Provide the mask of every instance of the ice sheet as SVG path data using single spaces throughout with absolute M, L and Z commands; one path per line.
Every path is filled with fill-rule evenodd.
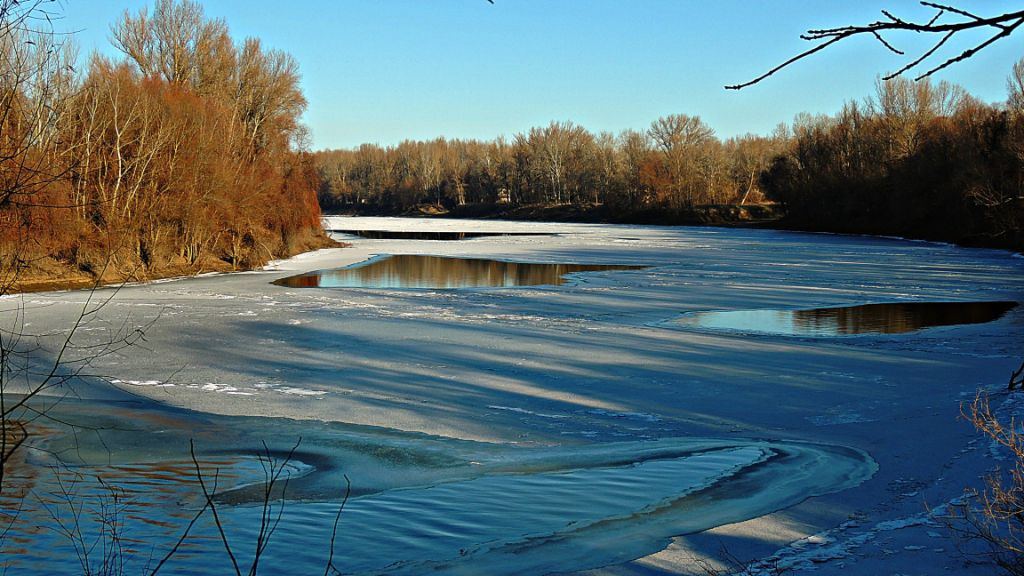
M 811 500 L 760 520 L 788 526 L 785 533 L 808 536 L 831 529 L 857 514 L 867 525 L 920 515 L 925 502 L 948 502 L 987 468 L 991 456 L 976 443 L 977 435 L 959 416 L 959 404 L 979 387 L 998 388 L 1019 363 L 1024 317 L 1019 306 L 994 323 L 936 328 L 910 334 L 867 336 L 840 342 L 750 334 L 717 334 L 666 328 L 663 323 L 687 313 L 706 310 L 796 309 L 892 301 L 1024 301 L 1024 261 L 1005 252 L 887 239 L 752 230 L 429 220 L 362 219 L 333 227 L 544 232 L 552 236 L 478 238 L 455 242 L 416 240 L 354 240 L 351 248 L 326 250 L 270 265 L 266 271 L 164 282 L 99 291 L 114 298 L 79 333 L 84 346 L 122 325 L 148 325 L 143 345 L 90 363 L 88 373 L 119 381 L 111 387 L 92 377 L 50 391 L 113 402 L 141 402 L 158 407 L 196 410 L 209 415 L 274 416 L 312 423 L 333 422 L 436 435 L 451 441 L 489 442 L 525 450 L 691 437 L 818 442 L 868 452 L 879 464 L 877 476 L 855 488 Z M 526 261 L 648 265 L 647 270 L 583 274 L 572 286 L 502 289 L 441 290 L 287 289 L 269 283 L 286 275 L 361 262 L 376 255 L 397 253 L 462 256 Z M 66 291 L 3 300 L 0 320 L 10 323 L 19 307 L 33 333 L 59 333 L 82 308 L 86 294 Z M 778 547 L 768 536 L 730 539 L 732 549 L 768 556 Z M 656 557 L 629 564 L 626 556 L 608 573 L 626 573 Z M 699 536 L 688 539 L 706 557 L 719 551 Z M 667 571 L 683 571 L 684 560 L 671 555 L 670 549 Z

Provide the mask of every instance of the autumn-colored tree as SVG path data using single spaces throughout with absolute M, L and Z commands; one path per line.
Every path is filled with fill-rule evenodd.
M 193 267 L 210 255 L 237 267 L 256 264 L 280 253 L 299 236 L 316 230 L 317 205 L 311 200 L 316 189 L 305 175 L 304 163 L 293 153 L 293 143 L 304 134 L 298 120 L 306 104 L 298 85 L 298 66 L 292 57 L 277 50 L 266 50 L 258 39 L 248 38 L 238 45 L 231 42 L 226 22 L 206 19 L 199 4 L 186 0 L 158 0 L 151 14 L 146 8 L 134 15 L 128 12 L 111 28 L 115 44 L 127 57 L 133 71 L 135 83 L 149 85 L 154 107 L 162 114 L 163 139 L 150 137 L 150 145 L 166 141 L 167 151 L 160 157 L 165 164 L 147 165 L 163 177 L 151 185 L 152 209 L 176 210 L 178 255 Z M 152 221 L 141 235 L 153 238 L 148 244 L 164 242 L 174 226 Z M 182 199 L 172 209 L 165 199 L 176 196 Z M 191 100 L 193 117 L 179 104 Z M 138 251 L 145 262 L 151 249 Z M 312 187 L 304 191 L 298 187 L 300 181 Z
M 647 208 L 654 198 L 654 186 L 649 185 L 644 175 L 645 169 L 652 155 L 652 148 L 650 140 L 645 132 L 627 130 L 619 135 L 618 140 L 619 154 L 622 160 L 622 170 L 623 189 L 621 194 L 617 196 L 613 204 L 622 207 Z
M 665 182 L 656 192 L 661 200 L 673 209 L 690 208 L 698 204 L 707 204 L 720 200 L 717 188 L 720 167 L 718 149 L 719 143 L 714 135 L 714 131 L 697 117 L 685 115 L 671 115 L 654 120 L 647 133 L 661 153 L 662 165 L 660 169 L 664 176 Z
M 39 2 L 16 2 L 12 0 L 0 0 L 0 296 L 20 287 L 25 272 L 51 253 L 60 252 L 63 233 L 73 233 L 74 226 L 61 227 L 61 215 L 55 213 L 53 208 L 69 206 L 70 202 L 65 184 L 67 162 L 75 153 L 63 145 L 59 128 L 67 113 L 67 99 L 77 89 L 70 63 L 74 60 L 73 47 L 48 33 L 34 29 L 29 23 L 41 15 Z
M 188 0 L 158 0 L 152 9 L 125 15 L 112 28 L 113 43 L 127 56 L 122 62 L 95 55 L 75 74 L 69 46 L 57 44 L 54 35 L 32 34 L 19 18 L 39 8 L 37 4 L 0 0 L 0 12 L 5 17 L 0 42 L 4 89 L 0 94 L 0 240 L 6 243 L 3 255 L 17 254 L 20 263 L 4 269 L 22 271 L 62 265 L 70 272 L 105 273 L 108 279 L 186 272 L 226 266 L 251 266 L 293 250 L 320 234 L 314 181 L 307 177 L 309 164 L 295 150 L 304 133 L 298 119 L 304 108 L 295 60 L 282 52 L 264 48 L 256 38 L 234 43 L 223 20 L 207 20 L 200 5 Z M 59 206 L 66 210 L 58 218 L 51 208 Z

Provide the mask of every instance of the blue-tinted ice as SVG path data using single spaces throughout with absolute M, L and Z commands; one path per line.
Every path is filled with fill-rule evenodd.
M 64 453 L 71 466 L 54 470 L 48 452 L 34 451 L 28 462 L 16 468 L 0 501 L 11 530 L 3 543 L 14 573 L 40 574 L 65 571 L 76 554 L 73 543 L 61 531 L 73 520 L 63 493 L 70 492 L 85 502 L 80 522 L 87 539 L 102 548 L 106 528 L 98 519 L 115 515 L 128 574 L 163 558 L 204 503 L 188 454 L 188 437 L 198 437 L 198 458 L 207 486 L 217 485 L 219 516 L 241 564 L 249 564 L 260 524 L 265 458 L 262 447 L 239 450 L 254 431 L 280 439 L 270 444 L 272 461 L 280 464 L 297 434 L 306 435 L 284 475 L 290 480 L 282 519 L 260 564 L 269 573 L 320 573 L 328 559 L 334 518 L 345 490 L 344 475 L 352 479 L 352 498 L 346 503 L 336 536 L 334 565 L 345 574 L 519 574 L 592 568 L 658 551 L 672 537 L 762 515 L 797 503 L 811 496 L 839 491 L 861 483 L 877 470 L 867 454 L 846 448 L 798 443 L 718 440 L 691 438 L 547 448 L 528 448 L 461 441 L 384 430 L 268 419 L 235 419 L 227 426 L 156 414 L 147 426 L 159 428 L 157 445 L 137 442 L 139 429 L 105 432 L 103 442 L 81 435 L 74 454 Z M 166 574 L 204 574 L 231 568 L 209 512 L 192 529 L 183 546 L 160 572 Z M 54 434 L 44 445 L 58 454 L 71 446 L 68 436 Z M 14 488 L 31 485 L 31 496 Z

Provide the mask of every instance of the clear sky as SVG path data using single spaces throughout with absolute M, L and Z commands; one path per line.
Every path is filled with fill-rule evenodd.
M 886 8 L 907 19 L 927 19 L 932 13 L 911 0 L 496 0 L 494 5 L 482 0 L 202 0 L 207 17 L 225 19 L 234 37 L 259 36 L 266 46 L 289 52 L 298 60 L 308 107 L 304 120 L 311 130 L 313 149 L 354 147 L 365 142 L 392 145 L 406 139 L 507 137 L 553 121 L 570 120 L 593 132 L 644 129 L 658 117 L 676 113 L 699 116 L 723 138 L 746 133 L 767 134 L 780 122 L 790 122 L 798 112 L 834 114 L 846 101 L 871 96 L 877 75 L 899 68 L 904 62 L 867 37 L 845 41 L 759 84 L 735 93 L 722 86 L 748 80 L 809 46 L 798 35 L 810 28 L 870 23 Z M 1024 55 L 1024 33 L 1019 33 L 936 77 L 959 84 L 987 103 L 1005 100 L 1005 80 L 1014 61 Z M 134 13 L 153 2 L 140 0 L 62 0 L 64 17 L 57 28 L 74 31 L 84 54 L 96 49 L 110 54 L 109 27 L 127 8 Z M 1020 7 L 1020 2 L 1001 0 L 957 0 L 954 4 L 986 15 Z M 910 51 L 921 47 L 921 38 L 892 36 L 893 44 Z M 957 53 L 968 45 L 961 41 L 944 54 Z

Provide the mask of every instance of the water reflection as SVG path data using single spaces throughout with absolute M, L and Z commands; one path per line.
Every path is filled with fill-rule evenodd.
M 395 255 L 377 258 L 345 268 L 318 271 L 277 280 L 275 284 L 292 287 L 369 288 L 420 288 L 439 289 L 549 285 L 563 285 L 566 281 L 565 276 L 572 273 L 618 270 L 632 270 L 648 268 L 644 266 L 531 263 L 494 260 L 413 255 Z
M 100 572 L 109 564 L 157 558 L 168 550 L 200 508 L 200 491 L 193 461 L 180 460 L 128 465 L 58 467 L 48 468 L 23 464 L 16 475 L 5 475 L 0 501 L 0 566 L 6 572 L 31 574 L 66 573 L 80 563 L 83 573 Z M 198 464 L 204 476 L 221 487 L 263 481 L 262 468 L 257 458 L 241 456 L 234 458 L 200 460 Z M 190 533 L 190 539 L 181 546 L 178 554 L 184 561 L 208 555 L 219 543 L 210 520 L 202 517 Z
M 993 302 L 909 302 L 870 304 L 854 306 L 795 310 L 753 310 L 706 312 L 687 315 L 678 320 L 677 324 L 689 327 L 802 336 L 843 336 L 863 334 L 901 334 L 938 326 L 975 324 L 993 321 L 1017 306 L 1016 302 L 997 301 Z

